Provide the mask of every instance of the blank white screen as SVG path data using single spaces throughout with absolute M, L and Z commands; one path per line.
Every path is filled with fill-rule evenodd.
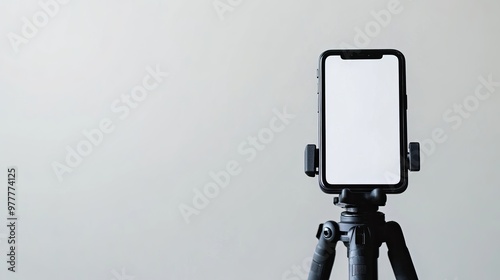
M 381 184 L 397 184 L 400 179 L 399 85 L 398 72 L 398 58 L 393 55 L 385 55 L 380 59 L 349 59 L 345 60 L 338 56 L 330 56 L 325 59 L 325 144 L 324 148 L 326 153 L 325 165 L 327 182 L 331 184 L 362 184 L 366 185 Z

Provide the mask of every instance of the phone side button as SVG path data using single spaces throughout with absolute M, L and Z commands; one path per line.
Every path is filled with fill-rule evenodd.
M 318 100 L 317 113 L 319 114 L 320 103 L 319 92 L 318 93 Z

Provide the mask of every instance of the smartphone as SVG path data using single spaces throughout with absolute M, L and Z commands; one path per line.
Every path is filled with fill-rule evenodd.
M 340 193 L 345 187 L 355 192 L 367 192 L 379 187 L 386 193 L 402 193 L 406 188 L 408 175 L 406 117 L 407 104 L 405 80 L 405 59 L 400 51 L 389 49 L 380 49 L 376 50 L 327 50 L 320 57 L 318 73 L 319 115 L 319 179 L 321 189 L 327 193 Z

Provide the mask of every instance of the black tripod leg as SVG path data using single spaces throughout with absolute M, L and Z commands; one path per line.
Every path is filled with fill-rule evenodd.
M 403 233 L 401 228 L 399 224 L 395 222 L 387 222 L 385 226 L 385 241 L 387 245 L 388 249 L 388 256 L 396 278 L 398 280 L 418 280 L 418 278 L 408 249 L 405 242 Z
M 380 243 L 376 242 L 375 238 L 370 231 L 370 228 L 366 226 L 355 226 L 350 229 L 348 233 L 349 241 L 348 247 L 349 269 L 349 280 L 376 280 L 378 271 L 377 266 L 378 251 Z
M 314 253 L 311 268 L 309 275 L 308 280 L 328 280 L 330 276 L 334 261 L 335 257 L 335 250 L 336 244 L 340 237 L 340 233 L 339 228 L 337 222 L 329 221 L 324 224 L 320 225 L 318 230 L 317 237 L 319 240 Z

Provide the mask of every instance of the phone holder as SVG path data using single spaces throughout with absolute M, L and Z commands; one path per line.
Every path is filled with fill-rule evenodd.
M 319 173 L 318 168 L 319 170 L 319 150 L 315 144 L 308 144 L 305 149 L 304 166 L 305 172 L 307 176 L 311 177 L 315 177 Z M 420 146 L 418 142 L 409 142 L 409 151 L 407 154 L 407 165 L 410 171 L 420 171 Z
M 398 223 L 393 221 L 386 222 L 384 213 L 378 211 L 378 207 L 386 205 L 387 197 L 385 192 L 377 187 L 369 192 L 353 192 L 346 188 L 333 200 L 335 205 L 345 209 L 341 214 L 340 222 L 330 221 L 320 224 L 316 235 L 318 242 L 313 257 L 308 280 L 329 280 L 336 253 L 336 245 L 338 241 L 343 242 L 347 249 L 347 256 L 349 260 L 349 280 L 378 280 L 378 273 L 377 260 L 379 256 L 379 248 L 382 243 L 386 243 L 388 250 L 388 255 L 392 268 L 397 280 L 419 280 L 408 249 L 406 245 L 402 229 Z M 318 174 L 319 162 L 319 151 L 314 144 L 308 144 L 305 149 L 305 172 L 307 176 L 314 177 Z M 420 150 L 419 143 L 413 142 L 409 144 L 409 151 L 407 155 L 407 166 L 410 171 L 420 171 Z

